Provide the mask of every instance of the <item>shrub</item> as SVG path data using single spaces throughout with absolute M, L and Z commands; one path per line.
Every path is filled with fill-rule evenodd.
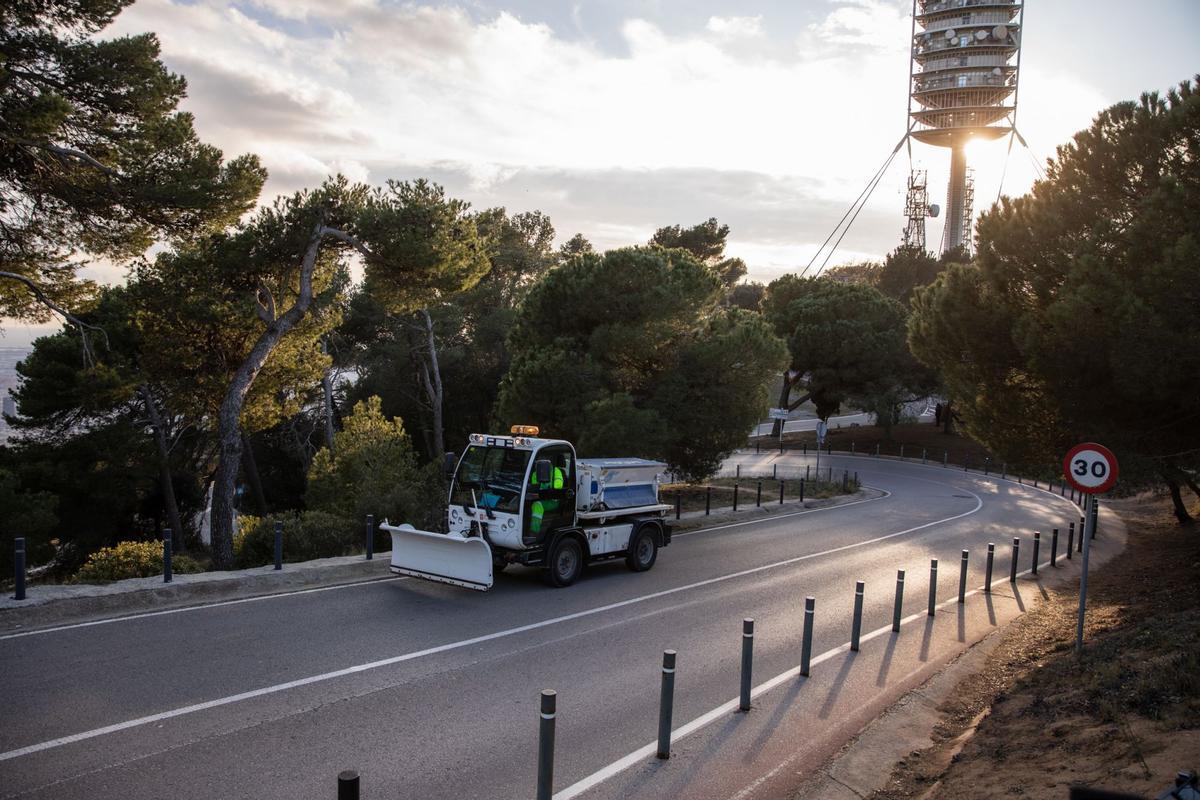
M 409 522 L 418 526 L 430 524 L 430 519 L 438 517 L 442 492 L 437 465 L 419 466 L 407 434 L 400 420 L 389 420 L 382 415 L 379 397 L 375 396 L 355 405 L 352 414 L 345 418 L 343 430 L 335 434 L 333 450 L 323 449 L 316 454 L 308 474 L 306 505 L 310 510 L 325 512 L 343 519 L 361 522 L 367 514 L 373 514 L 378 521 Z
M 305 511 L 286 514 L 274 519 L 245 516 L 239 518 L 238 531 L 234 540 L 235 561 L 238 567 L 245 568 L 274 563 L 274 524 L 277 518 L 283 525 L 283 559 L 289 563 L 349 554 L 363 545 L 363 528 L 356 522 L 324 511 Z
M 132 541 L 123 541 L 112 547 L 102 549 L 92 554 L 73 578 L 78 583 L 104 583 L 131 578 L 161 575 L 163 570 L 163 543 L 159 541 L 138 542 Z M 172 572 L 180 574 L 202 572 L 204 567 L 197 561 L 183 553 L 172 557 Z

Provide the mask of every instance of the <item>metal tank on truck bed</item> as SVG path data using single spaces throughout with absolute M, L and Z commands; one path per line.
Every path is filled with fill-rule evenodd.
M 654 566 L 660 548 L 670 544 L 671 533 L 666 516 L 670 507 L 658 501 L 658 484 L 665 464 L 636 458 L 577 459 L 573 445 L 564 440 L 538 438 L 539 430 L 532 426 L 513 426 L 510 436 L 473 434 L 461 458 L 447 454 L 447 468 L 453 468 L 447 514 L 447 533 L 422 531 L 406 524 L 394 526 L 385 521 L 380 527 L 392 533 L 392 572 L 484 591 L 492 587 L 495 573 L 512 563 L 544 568 L 552 586 L 567 586 L 576 581 L 586 563 L 624 557 L 630 569 L 643 572 Z

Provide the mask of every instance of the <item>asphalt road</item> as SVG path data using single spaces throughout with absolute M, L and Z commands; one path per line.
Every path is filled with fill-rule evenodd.
M 335 775 L 345 768 L 361 772 L 365 797 L 460 798 L 530 797 L 534 794 L 538 692 L 545 687 L 559 691 L 556 785 L 560 797 L 768 797 L 797 772 L 816 765 L 894 699 L 1020 610 L 1039 584 L 1027 579 L 1008 586 L 1009 545 L 1015 535 L 1025 539 L 1021 568 L 1029 568 L 1031 535 L 1078 518 L 1071 503 L 1028 487 L 935 467 L 834 454 L 821 464 L 858 471 L 862 482 L 890 493 L 879 499 L 680 535 L 648 573 L 632 574 L 621 564 L 593 567 L 575 587 L 553 591 L 532 570 L 510 569 L 487 594 L 406 579 L 0 639 L 0 796 L 45 798 L 281 798 L 334 796 Z M 665 763 L 644 752 L 656 734 L 660 655 L 666 647 L 680 652 L 674 727 L 688 730 Z M 760 689 L 750 715 L 721 709 L 737 696 L 742 618 L 756 619 L 754 682 Z M 997 542 L 995 592 L 954 603 L 961 549 L 970 550 L 969 588 L 981 587 L 987 542 Z M 796 678 L 805 595 L 817 599 L 813 677 Z M 862 652 L 846 654 L 855 580 L 867 582 Z M 908 570 L 904 630 L 895 636 L 888 631 L 897 568 Z M 952 599 L 932 621 L 925 616 L 930 558 L 940 559 L 939 600 Z M 776 456 L 740 456 L 744 474 L 774 462 Z M 780 470 L 803 470 L 802 456 L 780 457 Z

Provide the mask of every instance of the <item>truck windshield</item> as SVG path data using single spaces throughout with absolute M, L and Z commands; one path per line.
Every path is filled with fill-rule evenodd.
M 469 446 L 459 466 L 451 489 L 451 504 L 473 507 L 476 501 L 481 508 L 489 508 L 510 513 L 518 513 L 525 474 L 531 451 L 497 447 Z

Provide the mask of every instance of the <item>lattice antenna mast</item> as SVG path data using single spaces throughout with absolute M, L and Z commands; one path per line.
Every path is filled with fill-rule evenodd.
M 975 191 L 974 169 L 968 167 L 966 171 L 963 199 L 963 210 L 964 224 L 966 233 L 962 245 L 968 253 L 972 253 L 974 238 L 971 234 L 973 227 L 973 214 Z
M 926 170 L 914 170 L 910 174 L 906 199 L 905 214 L 908 221 L 903 233 L 903 245 L 907 248 L 918 248 L 922 250 L 926 250 L 926 225 L 925 221 L 931 210 L 928 203 L 927 180 Z

